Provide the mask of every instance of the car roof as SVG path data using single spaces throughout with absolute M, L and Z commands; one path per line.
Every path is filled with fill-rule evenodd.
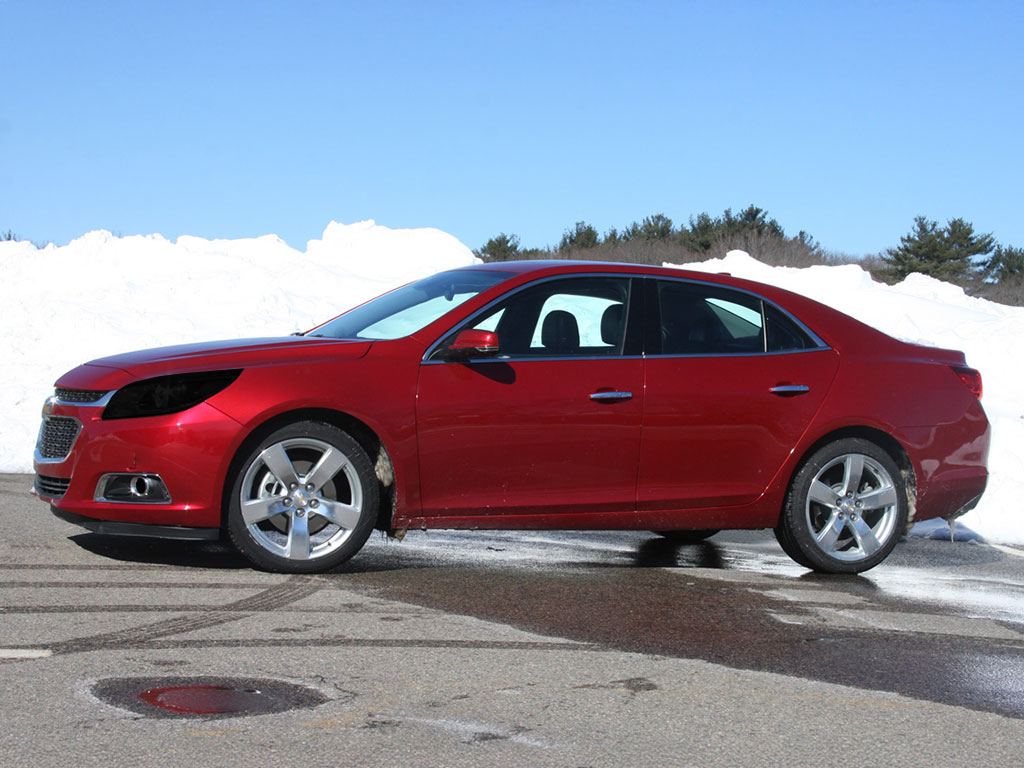
M 821 302 L 776 286 L 733 276 L 726 272 L 714 273 L 690 270 L 680 267 L 617 262 L 570 260 L 524 260 L 491 262 L 462 267 L 458 270 L 494 270 L 517 275 L 517 281 L 562 275 L 623 273 L 638 276 L 664 277 L 722 285 L 758 295 L 778 305 L 802 322 L 830 346 L 842 348 L 878 351 L 882 348 L 907 353 L 912 346 L 894 338 Z
M 607 261 L 560 260 L 554 259 L 490 262 L 461 267 L 452 271 L 471 270 L 492 270 L 532 278 L 560 275 L 624 273 L 643 276 L 664 277 L 720 284 L 759 294 L 777 302 L 788 304 L 794 300 L 800 303 L 805 301 L 824 307 L 811 299 L 768 284 L 736 277 L 726 272 L 715 273 L 685 269 L 685 267 L 665 266 Z
M 682 276 L 703 280 L 717 276 L 728 276 L 728 273 L 711 273 L 695 271 L 673 266 L 669 267 L 625 262 L 552 259 L 524 260 L 486 262 L 457 268 L 461 270 L 490 270 L 521 274 L 545 273 L 560 274 L 604 272 L 630 272 L 636 274 L 662 275 L 676 277 Z

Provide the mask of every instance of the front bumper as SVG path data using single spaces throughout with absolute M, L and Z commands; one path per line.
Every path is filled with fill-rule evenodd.
M 50 503 L 56 513 L 77 516 L 86 520 L 131 524 L 218 529 L 221 524 L 221 503 L 227 466 L 239 439 L 241 425 L 206 402 L 174 415 L 103 421 L 100 405 L 56 402 L 46 419 L 75 420 L 79 426 L 65 455 L 54 456 L 53 445 L 37 448 L 34 465 L 36 476 L 34 494 Z M 167 487 L 170 503 L 115 501 L 103 498 L 102 489 L 111 472 L 159 476 Z

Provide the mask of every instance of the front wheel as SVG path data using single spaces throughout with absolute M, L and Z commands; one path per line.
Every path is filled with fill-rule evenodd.
M 269 435 L 250 452 L 238 469 L 231 487 L 227 526 L 231 540 L 243 555 L 258 567 L 272 571 L 297 573 L 325 571 L 339 566 L 359 551 L 373 529 L 378 510 L 378 485 L 372 465 L 365 451 L 351 436 L 336 427 L 316 422 L 298 422 L 279 429 Z
M 903 477 L 894 460 L 874 443 L 858 438 L 845 438 L 826 445 L 811 455 L 793 479 L 775 535 L 783 549 L 797 562 L 816 571 L 832 573 L 859 573 L 874 567 L 887 557 L 895 546 L 907 520 L 907 501 Z

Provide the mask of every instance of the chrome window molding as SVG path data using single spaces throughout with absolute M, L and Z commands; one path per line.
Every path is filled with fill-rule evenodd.
M 766 352 L 689 354 L 677 353 L 647 353 L 640 355 L 570 356 L 486 356 L 466 358 L 458 361 L 438 360 L 423 360 L 422 365 L 437 365 L 498 362 L 511 363 L 568 361 L 577 360 L 601 361 L 622 360 L 684 358 L 706 359 L 711 358 L 740 358 L 751 357 L 762 358 L 772 356 L 801 354 L 828 351 L 831 347 L 826 346 L 802 349 Z
M 486 356 L 466 358 L 458 361 L 440 360 L 423 360 L 422 365 L 446 365 L 454 363 L 459 364 L 475 363 L 479 364 L 490 363 L 515 363 L 569 361 L 607 361 L 630 360 L 643 360 L 645 355 L 611 355 L 583 356 L 577 355 L 555 356 L 513 356 Z
M 645 354 L 645 358 L 657 359 L 672 358 L 696 358 L 700 359 L 715 358 L 732 358 L 751 357 L 762 358 L 772 356 L 790 355 L 828 351 L 832 347 L 825 346 L 793 350 L 749 352 L 745 353 L 712 353 L 702 354 L 666 353 L 657 353 Z

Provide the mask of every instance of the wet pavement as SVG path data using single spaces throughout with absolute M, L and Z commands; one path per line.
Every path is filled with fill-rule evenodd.
M 373 586 L 377 595 L 444 611 L 463 613 L 543 634 L 634 652 L 704 660 L 737 668 L 774 672 L 845 685 L 891 691 L 928 700 L 1024 718 L 1024 624 L 1002 619 L 945 615 L 924 604 L 915 605 L 889 596 L 867 577 L 838 579 L 809 576 L 786 580 L 744 574 L 742 579 L 728 578 L 734 572 L 674 567 L 584 568 L 556 571 L 507 568 L 446 569 L 425 574 L 415 569 L 367 574 L 354 583 Z M 731 545 L 704 544 L 696 555 L 702 561 L 727 555 Z M 658 549 L 657 562 L 664 562 L 674 548 L 657 540 L 638 549 Z M 980 667 L 999 671 L 995 674 L 976 674 Z M 1024 609 L 1024 593 L 1015 596 Z
M 976 764 L 1019 757 L 1024 713 L 1024 552 L 969 540 L 914 538 L 901 543 L 888 562 L 862 576 L 826 578 L 793 565 L 765 532 L 721 533 L 698 545 L 677 545 L 643 532 L 411 532 L 401 544 L 375 536 L 348 566 L 334 575 L 287 576 L 257 572 L 223 545 L 98 537 L 57 520 L 26 494 L 27 476 L 0 476 L 0 526 L 21 532 L 0 547 L 0 705 L 0 749 L 9 765 L 58 765 L 73 745 L 87 745 L 79 764 L 153 764 L 185 748 L 233 766 L 272 756 L 282 765 L 334 764 L 342 752 L 353 765 L 630 765 L 816 765 L 825 749 L 852 765 Z M 54 724 L 43 735 L 18 725 L 41 720 Z M 284 733 L 273 738 L 261 722 L 272 722 Z M 185 721 L 210 725 L 182 732 Z

